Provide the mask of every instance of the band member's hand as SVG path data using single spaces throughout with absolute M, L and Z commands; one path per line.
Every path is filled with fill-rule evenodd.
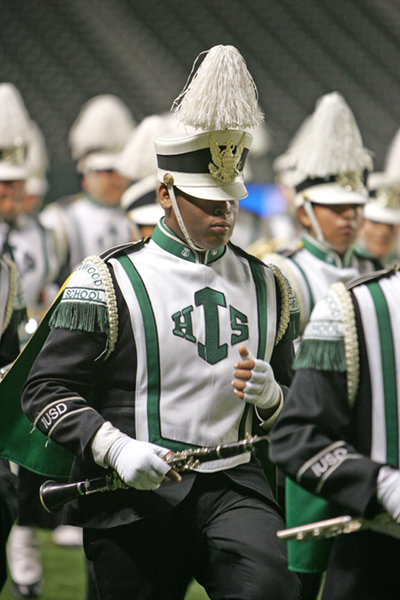
M 273 407 L 278 404 L 282 393 L 281 389 L 275 380 L 272 368 L 268 362 L 256 358 L 249 352 L 245 346 L 239 346 L 239 352 L 242 360 L 234 364 L 234 373 L 235 378 L 232 382 L 234 392 L 239 398 L 256 406 L 261 409 L 268 409 Z
M 126 435 L 121 435 L 112 445 L 108 451 L 105 458 L 105 462 L 115 470 L 123 481 L 129 486 L 139 490 L 146 490 L 157 489 L 164 480 L 173 479 L 180 482 L 180 476 L 161 458 L 168 453 L 167 449 L 153 444 L 133 439 Z
M 379 500 L 388 513 L 392 516 L 395 521 L 400 524 L 400 470 L 392 468 L 388 466 L 384 466 L 379 471 L 377 483 L 377 496 Z

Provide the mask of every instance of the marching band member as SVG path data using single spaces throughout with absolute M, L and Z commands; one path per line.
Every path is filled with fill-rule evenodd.
M 52 328 L 25 384 L 22 401 L 25 413 L 43 434 L 75 455 L 70 481 L 101 475 L 105 469 L 114 469 L 129 487 L 109 494 L 89 495 L 72 502 L 66 513 L 66 522 L 83 527 L 85 553 L 94 566 L 100 599 L 123 600 L 127 598 L 182 599 L 193 576 L 213 598 L 292 599 L 298 598 L 298 578 L 287 570 L 286 550 L 275 534 L 283 524 L 281 512 L 258 460 L 249 453 L 205 464 L 180 476 L 162 459 L 170 451 L 240 440 L 258 422 L 267 430 L 278 415 L 284 401 L 283 386 L 290 384 L 297 309 L 290 287 L 278 268 L 269 268 L 230 243 L 240 199 L 246 196 L 242 172 L 251 141 L 249 131 L 263 119 L 256 101 L 255 85 L 239 52 L 232 46 L 215 46 L 207 54 L 178 101 L 176 114 L 183 123 L 202 131 L 193 135 L 159 136 L 155 141 L 159 180 L 158 199 L 165 213 L 149 239 L 112 248 L 101 256 L 89 256 L 73 274 L 50 320 Z

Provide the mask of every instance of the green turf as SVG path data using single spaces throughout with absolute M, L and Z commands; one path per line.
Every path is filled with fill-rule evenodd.
M 86 594 L 86 578 L 84 556 L 82 549 L 73 549 L 57 546 L 52 540 L 50 532 L 42 530 L 38 531 L 43 564 L 45 583 L 44 591 L 41 600 L 85 600 Z M 194 581 L 188 591 L 185 600 L 207 600 L 208 597 L 204 590 Z M 15 600 L 10 588 L 10 582 L 8 579 L 0 595 L 0 600 Z

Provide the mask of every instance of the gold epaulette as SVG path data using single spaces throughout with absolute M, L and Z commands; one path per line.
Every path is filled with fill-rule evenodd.
M 95 254 L 86 258 L 83 262 L 88 261 L 92 262 L 98 270 L 104 284 L 105 289 L 109 326 L 109 334 L 107 350 L 104 360 L 106 360 L 115 348 L 118 336 L 118 311 L 115 291 L 112 279 L 109 271 L 103 259 Z
M 16 291 L 17 277 L 17 270 L 16 266 L 13 261 L 7 258 L 8 257 L 3 257 L 3 259 L 6 263 L 9 269 L 9 284 L 8 297 L 4 317 L 2 330 L 1 334 L 3 334 L 6 330 L 11 321 L 13 313 L 14 307 L 14 303 Z
M 281 310 L 275 343 L 276 346 L 284 335 L 289 325 L 292 315 L 299 311 L 296 297 L 293 292 L 289 282 L 277 265 L 273 264 L 266 265 L 272 270 L 278 283 L 281 296 Z
M 334 282 L 330 287 L 336 294 L 340 302 L 343 322 L 344 326 L 344 342 L 346 367 L 347 387 L 349 406 L 353 406 L 358 391 L 359 381 L 359 346 L 354 307 L 350 293 L 343 282 Z
M 273 252 L 280 248 L 285 246 L 289 243 L 289 239 L 287 235 L 282 235 L 271 239 L 263 238 L 256 241 L 249 246 L 246 251 L 250 254 L 263 261 L 264 256 Z

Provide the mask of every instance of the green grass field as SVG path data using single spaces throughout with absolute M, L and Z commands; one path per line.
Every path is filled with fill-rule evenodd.
M 52 540 L 50 531 L 39 530 L 40 547 L 42 555 L 45 583 L 44 592 L 40 600 L 85 600 L 86 594 L 86 576 L 83 550 L 74 548 L 69 548 L 57 546 Z M 185 600 L 207 600 L 208 596 L 203 589 L 194 581 L 188 591 Z M 11 592 L 9 579 L 0 594 L 0 600 L 16 600 Z

